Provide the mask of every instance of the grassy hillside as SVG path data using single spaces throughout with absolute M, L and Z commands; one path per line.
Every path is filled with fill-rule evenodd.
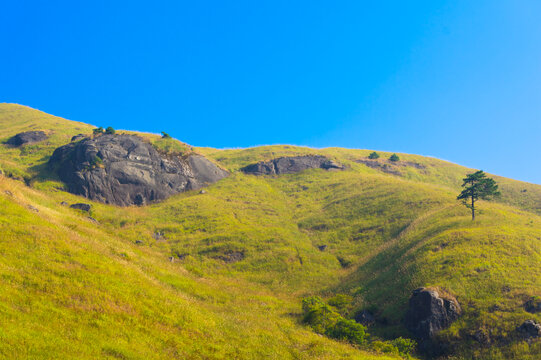
M 0 167 L 10 178 L 0 178 L 0 249 L 1 318 L 9 325 L 0 327 L 0 356 L 55 358 L 62 354 L 77 354 L 81 358 L 361 358 L 384 358 L 382 354 L 369 354 L 347 344 L 319 336 L 301 322 L 301 298 L 314 294 L 327 298 L 339 293 L 351 295 L 350 314 L 360 309 L 372 309 L 381 321 L 368 331 L 384 338 L 410 336 L 401 323 L 411 290 L 420 286 L 436 286 L 455 295 L 464 308 L 464 316 L 439 336 L 454 345 L 457 358 L 534 359 L 541 354 L 540 343 L 528 344 L 514 337 L 514 328 L 527 318 L 541 320 L 540 314 L 527 314 L 521 305 L 529 298 L 541 294 L 541 186 L 497 177 L 503 195 L 496 203 L 482 202 L 479 220 L 471 223 L 468 210 L 455 201 L 463 176 L 472 170 L 436 159 L 400 153 L 401 162 L 392 165 L 384 152 L 378 161 L 367 161 L 368 150 L 327 149 L 275 146 L 233 150 L 195 148 L 172 140 L 155 145 L 168 152 L 199 152 L 233 173 L 230 177 L 210 186 L 205 194 L 188 192 L 151 206 L 123 208 L 91 202 L 62 191 L 63 186 L 44 166 L 52 151 L 78 133 L 91 133 L 92 126 L 63 120 L 19 105 L 0 104 L 0 141 L 26 130 L 44 130 L 52 136 L 44 142 L 19 148 L 0 145 Z M 258 177 L 238 172 L 241 167 L 260 160 L 299 154 L 323 154 L 347 165 L 347 171 L 310 170 L 296 174 Z M 60 205 L 61 201 L 92 203 L 94 224 L 87 215 Z M 492 346 L 480 346 L 470 335 L 481 329 L 491 334 Z M 144 134 L 153 144 L 162 141 L 159 136 Z M 242 254 L 240 262 L 230 254 Z

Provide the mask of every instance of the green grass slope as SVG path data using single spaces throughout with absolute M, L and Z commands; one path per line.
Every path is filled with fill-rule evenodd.
M 0 144 L 0 168 L 13 179 L 0 178 L 0 225 L 2 257 L 0 261 L 1 319 L 10 326 L 0 326 L 0 356 L 56 358 L 61 354 L 79 354 L 83 358 L 381 358 L 382 354 L 369 355 L 350 345 L 318 336 L 301 323 L 301 299 L 311 294 L 327 298 L 339 293 L 351 295 L 350 314 L 359 309 L 371 309 L 384 321 L 368 331 L 384 338 L 410 336 L 401 323 L 411 290 L 420 286 L 436 286 L 456 296 L 464 309 L 464 316 L 439 336 L 452 345 L 456 358 L 535 359 L 541 355 L 539 342 L 527 343 L 515 337 L 514 328 L 527 318 L 541 321 L 540 314 L 527 314 L 522 305 L 529 297 L 541 295 L 541 186 L 497 177 L 503 197 L 496 202 L 481 202 L 479 220 L 472 223 L 467 210 L 455 201 L 462 179 L 471 169 L 432 158 L 400 153 L 401 162 L 390 164 L 385 153 L 379 161 L 367 161 L 369 150 L 317 149 L 288 146 L 274 146 L 229 150 L 196 148 L 171 140 L 162 144 L 159 136 L 143 134 L 151 142 L 167 152 L 194 151 L 203 154 L 231 172 L 231 176 L 209 187 L 206 193 L 188 192 L 151 206 L 122 208 L 91 202 L 63 191 L 63 186 L 44 166 L 52 151 L 80 132 L 90 134 L 92 126 L 63 120 L 19 105 L 0 104 L 0 142 L 21 131 L 44 130 L 52 136 L 44 142 L 17 149 Z M 348 166 L 345 171 L 308 170 L 298 174 L 256 177 L 237 170 L 256 161 L 297 154 L 323 154 Z M 94 224 L 84 214 L 60 205 L 61 201 L 93 203 L 92 215 L 100 224 Z M 480 346 L 470 336 L 480 329 L 489 333 L 492 346 Z M 223 261 L 232 253 L 243 253 L 245 259 L 235 262 Z M 39 210 L 38 214 L 27 207 L 32 205 Z
M 127 242 L 104 231 L 78 212 L 59 205 L 56 200 L 10 179 L 0 178 L 0 289 L 0 357 L 12 359 L 53 359 L 66 358 L 89 359 L 105 358 L 118 359 L 301 359 L 316 358 L 387 359 L 382 355 L 371 355 L 345 344 L 320 337 L 299 324 L 297 316 L 290 315 L 299 311 L 296 299 L 275 294 L 261 286 L 231 277 L 205 277 L 186 271 L 180 263 L 170 263 L 160 250 Z

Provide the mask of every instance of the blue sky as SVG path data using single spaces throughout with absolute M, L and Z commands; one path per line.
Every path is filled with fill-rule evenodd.
M 541 2 L 537 0 L 419 1 L 151 1 L 17 1 L 4 2 L 0 17 L 0 101 L 27 105 L 62 117 L 104 126 L 153 132 L 165 131 L 189 144 L 222 148 L 285 143 L 318 147 L 335 146 L 393 151 L 429 155 L 501 175 L 541 184 Z

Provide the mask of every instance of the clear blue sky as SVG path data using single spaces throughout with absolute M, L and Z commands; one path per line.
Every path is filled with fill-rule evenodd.
M 195 146 L 244 147 L 262 144 L 295 144 L 319 147 L 334 146 L 394 151 L 430 155 L 497 174 L 541 184 L 541 0 L 321 1 L 31 1 L 4 1 L 0 15 L 0 101 L 24 104 L 65 118 L 116 128 L 168 133 Z

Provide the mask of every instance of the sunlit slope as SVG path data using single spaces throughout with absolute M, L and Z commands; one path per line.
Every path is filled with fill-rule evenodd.
M 219 150 L 208 148 L 193 148 L 181 142 L 165 140 L 154 134 L 136 133 L 152 142 L 159 148 L 179 152 L 188 152 L 193 150 L 209 157 L 229 170 L 235 171 L 247 164 L 276 157 L 316 153 L 330 156 L 350 166 L 351 171 L 358 174 L 367 173 L 380 174 L 391 177 L 398 177 L 418 182 L 436 184 L 458 191 L 464 176 L 470 169 L 438 159 L 408 154 L 399 154 L 402 160 L 395 164 L 385 160 L 392 154 L 380 152 L 381 158 L 377 161 L 380 166 L 369 167 L 363 164 L 371 150 L 357 150 L 337 148 L 315 149 L 291 146 L 271 146 L 234 150 Z M 48 139 L 42 142 L 17 148 L 6 146 L 0 147 L 0 168 L 5 172 L 28 181 L 49 179 L 51 174 L 44 175 L 44 165 L 55 148 L 69 142 L 72 136 L 81 133 L 91 135 L 93 125 L 62 119 L 22 105 L 0 103 L 0 143 L 7 141 L 10 137 L 22 131 L 43 130 L 49 135 Z M 502 195 L 498 201 L 516 206 L 541 215 L 541 185 L 532 184 L 496 176 Z M 96 119 L 96 123 L 105 126 L 100 119 Z
M 0 103 L 0 152 L 0 170 L 11 177 L 23 180 L 29 184 L 34 182 L 43 183 L 52 180 L 57 180 L 56 175 L 47 171 L 46 163 L 55 149 L 70 142 L 71 138 L 78 134 L 91 135 L 94 126 L 87 124 L 64 119 L 21 105 Z M 180 154 L 190 152 L 192 147 L 177 140 L 171 139 L 162 139 L 160 135 L 128 131 L 118 131 L 123 133 L 137 134 L 153 144 L 162 152 Z M 5 142 L 15 135 L 27 131 L 44 131 L 48 137 L 46 140 L 18 147 L 6 146 Z M 96 123 L 106 127 L 102 120 L 96 118 Z
M 474 170 L 456 164 L 430 157 L 408 154 L 399 154 L 401 161 L 394 163 L 387 160 L 392 153 L 380 152 L 381 157 L 376 161 L 369 161 L 368 156 L 373 150 L 361 150 L 337 148 L 314 149 L 285 145 L 280 146 L 266 146 L 253 148 L 233 150 L 219 150 L 207 148 L 196 148 L 199 152 L 217 160 L 232 170 L 238 169 L 248 164 L 281 156 L 287 156 L 316 153 L 332 157 L 350 166 L 351 171 L 364 174 L 379 174 L 424 183 L 439 185 L 449 188 L 458 193 L 465 174 Z M 493 176 L 498 183 L 503 196 L 495 201 L 513 205 L 541 215 L 541 185 L 524 182 L 498 176 Z M 372 164 L 372 168 L 364 164 L 366 163 Z
M 409 335 L 402 323 L 411 289 L 421 286 L 441 287 L 458 297 L 465 315 L 441 336 L 457 345 L 456 350 L 464 358 L 491 353 L 494 359 L 536 359 L 541 350 L 513 337 L 515 327 L 527 318 L 541 321 L 541 315 L 526 313 L 522 304 L 530 297 L 541 294 L 541 186 L 497 177 L 503 197 L 495 202 L 480 202 L 479 218 L 473 223 L 468 210 L 455 200 L 464 176 L 472 170 L 437 159 L 404 154 L 396 165 L 384 160 L 391 154 L 383 153 L 377 162 L 367 162 L 368 150 L 316 149 L 288 146 L 270 146 L 237 150 L 194 149 L 232 172 L 231 176 L 205 189 L 207 193 L 187 192 L 150 206 L 121 208 L 92 202 L 60 190 L 63 185 L 53 176 L 42 171 L 50 153 L 80 131 L 78 124 L 59 119 L 57 124 L 44 120 L 26 128 L 15 115 L 0 131 L 0 141 L 20 131 L 39 129 L 65 135 L 56 140 L 29 146 L 33 151 L 0 145 L 0 167 L 26 174 L 29 187 L 12 179 L 3 179 L 3 186 L 14 193 L 13 198 L 0 191 L 4 203 L 0 220 L 7 234 L 18 233 L 0 244 L 9 256 L 2 260 L 2 274 L 24 270 L 24 276 L 2 283 L 28 304 L 39 294 L 40 314 L 10 309 L 14 327 L 9 349 L 24 348 L 24 332 L 39 325 L 30 325 L 34 315 L 44 317 L 39 329 L 66 335 L 54 340 L 70 351 L 83 351 L 86 357 L 118 351 L 127 358 L 147 355 L 158 356 L 173 353 L 165 344 L 172 343 L 185 350 L 178 357 L 196 355 L 198 346 L 211 358 L 226 358 L 240 350 L 239 359 L 278 353 L 277 358 L 366 356 L 349 346 L 314 335 L 299 323 L 301 297 L 314 294 L 329 297 L 339 292 L 354 296 L 354 309 L 372 309 L 383 322 L 368 332 L 391 337 Z M 238 169 L 253 162 L 300 154 L 323 154 L 348 166 L 345 171 L 308 170 L 297 174 L 274 176 L 245 175 Z M 111 333 L 102 332 L 77 317 L 96 301 L 104 325 L 124 334 L 111 346 Z M 63 201 L 92 203 L 91 216 L 100 222 L 94 225 L 86 215 L 59 205 Z M 483 350 L 470 336 L 479 329 L 489 329 L 494 346 Z M 46 282 L 54 278 L 56 287 L 27 291 L 26 284 Z M 59 330 L 53 316 L 60 316 L 61 323 L 78 330 L 70 337 Z M 98 345 L 80 345 L 77 336 L 87 336 Z M 128 321 L 111 302 L 130 309 Z M 186 321 L 179 326 L 174 322 L 183 312 L 186 308 Z M 43 114 L 28 108 L 15 106 L 18 112 Z M 27 208 L 28 203 L 41 210 L 37 214 Z M 152 141 L 160 141 L 156 135 L 143 134 Z M 178 142 L 180 150 L 191 151 L 187 145 Z M 139 343 L 132 350 L 130 340 Z M 44 346 L 30 340 L 31 346 Z M 14 105 L 0 105 L 10 110 Z
M 0 143 L 3 143 L 13 136 L 21 132 L 42 130 L 48 135 L 48 139 L 41 142 L 20 147 L 1 146 L 0 169 L 4 172 L 11 176 L 29 181 L 34 176 L 43 170 L 43 166 L 56 148 L 69 142 L 72 136 L 81 133 L 91 133 L 93 126 L 86 124 L 67 120 L 38 111 L 21 105 L 0 103 Z
M 141 236 L 140 230 L 144 228 L 145 240 L 153 244 L 151 234 L 156 231 L 167 235 L 167 241 L 161 246 L 173 256 L 180 255 L 185 266 L 192 271 L 210 276 L 217 274 L 244 278 L 252 282 L 262 284 L 276 291 L 292 293 L 299 297 L 315 293 L 326 295 L 345 293 L 355 296 L 357 309 L 369 308 L 387 322 L 378 331 L 391 337 L 408 335 L 401 323 L 411 291 L 420 286 L 436 286 L 447 290 L 457 297 L 464 309 L 464 317 L 441 336 L 453 342 L 471 342 L 471 336 L 478 330 L 488 328 L 493 341 L 505 342 L 523 320 L 540 317 L 524 312 L 523 303 L 541 292 L 541 219 L 537 215 L 509 206 L 486 202 L 479 203 L 482 212 L 477 221 L 472 223 L 469 211 L 457 202 L 453 191 L 437 186 L 375 174 L 352 177 L 346 172 L 313 171 L 262 179 L 257 177 L 238 174 L 211 187 L 206 194 L 186 194 L 148 208 L 134 217 L 121 211 L 105 217 L 103 222 L 125 227 L 124 235 L 134 241 Z M 245 260 L 232 264 L 224 264 L 220 259 L 229 251 L 239 251 L 246 255 Z M 527 358 L 531 351 L 527 348 L 516 352 L 518 358 Z M 515 354 L 514 350 L 503 347 L 503 359 Z M 534 349 L 532 360 L 540 352 Z M 327 246 L 323 252 L 318 249 L 321 245 Z M 476 348 L 474 343 L 465 348 Z
M 321 358 L 382 359 L 386 357 L 366 354 L 346 345 L 316 335 L 299 324 L 297 317 L 289 315 L 299 311 L 295 298 L 277 296 L 257 285 L 226 277 L 203 278 L 188 272 L 178 263 L 170 263 L 159 250 L 123 241 L 103 231 L 84 215 L 60 205 L 53 199 L 10 179 L 0 178 L 0 289 L 0 357 L 12 359 L 45 359 L 68 358 L 88 359 L 105 358 L 140 359 L 198 359 Z

